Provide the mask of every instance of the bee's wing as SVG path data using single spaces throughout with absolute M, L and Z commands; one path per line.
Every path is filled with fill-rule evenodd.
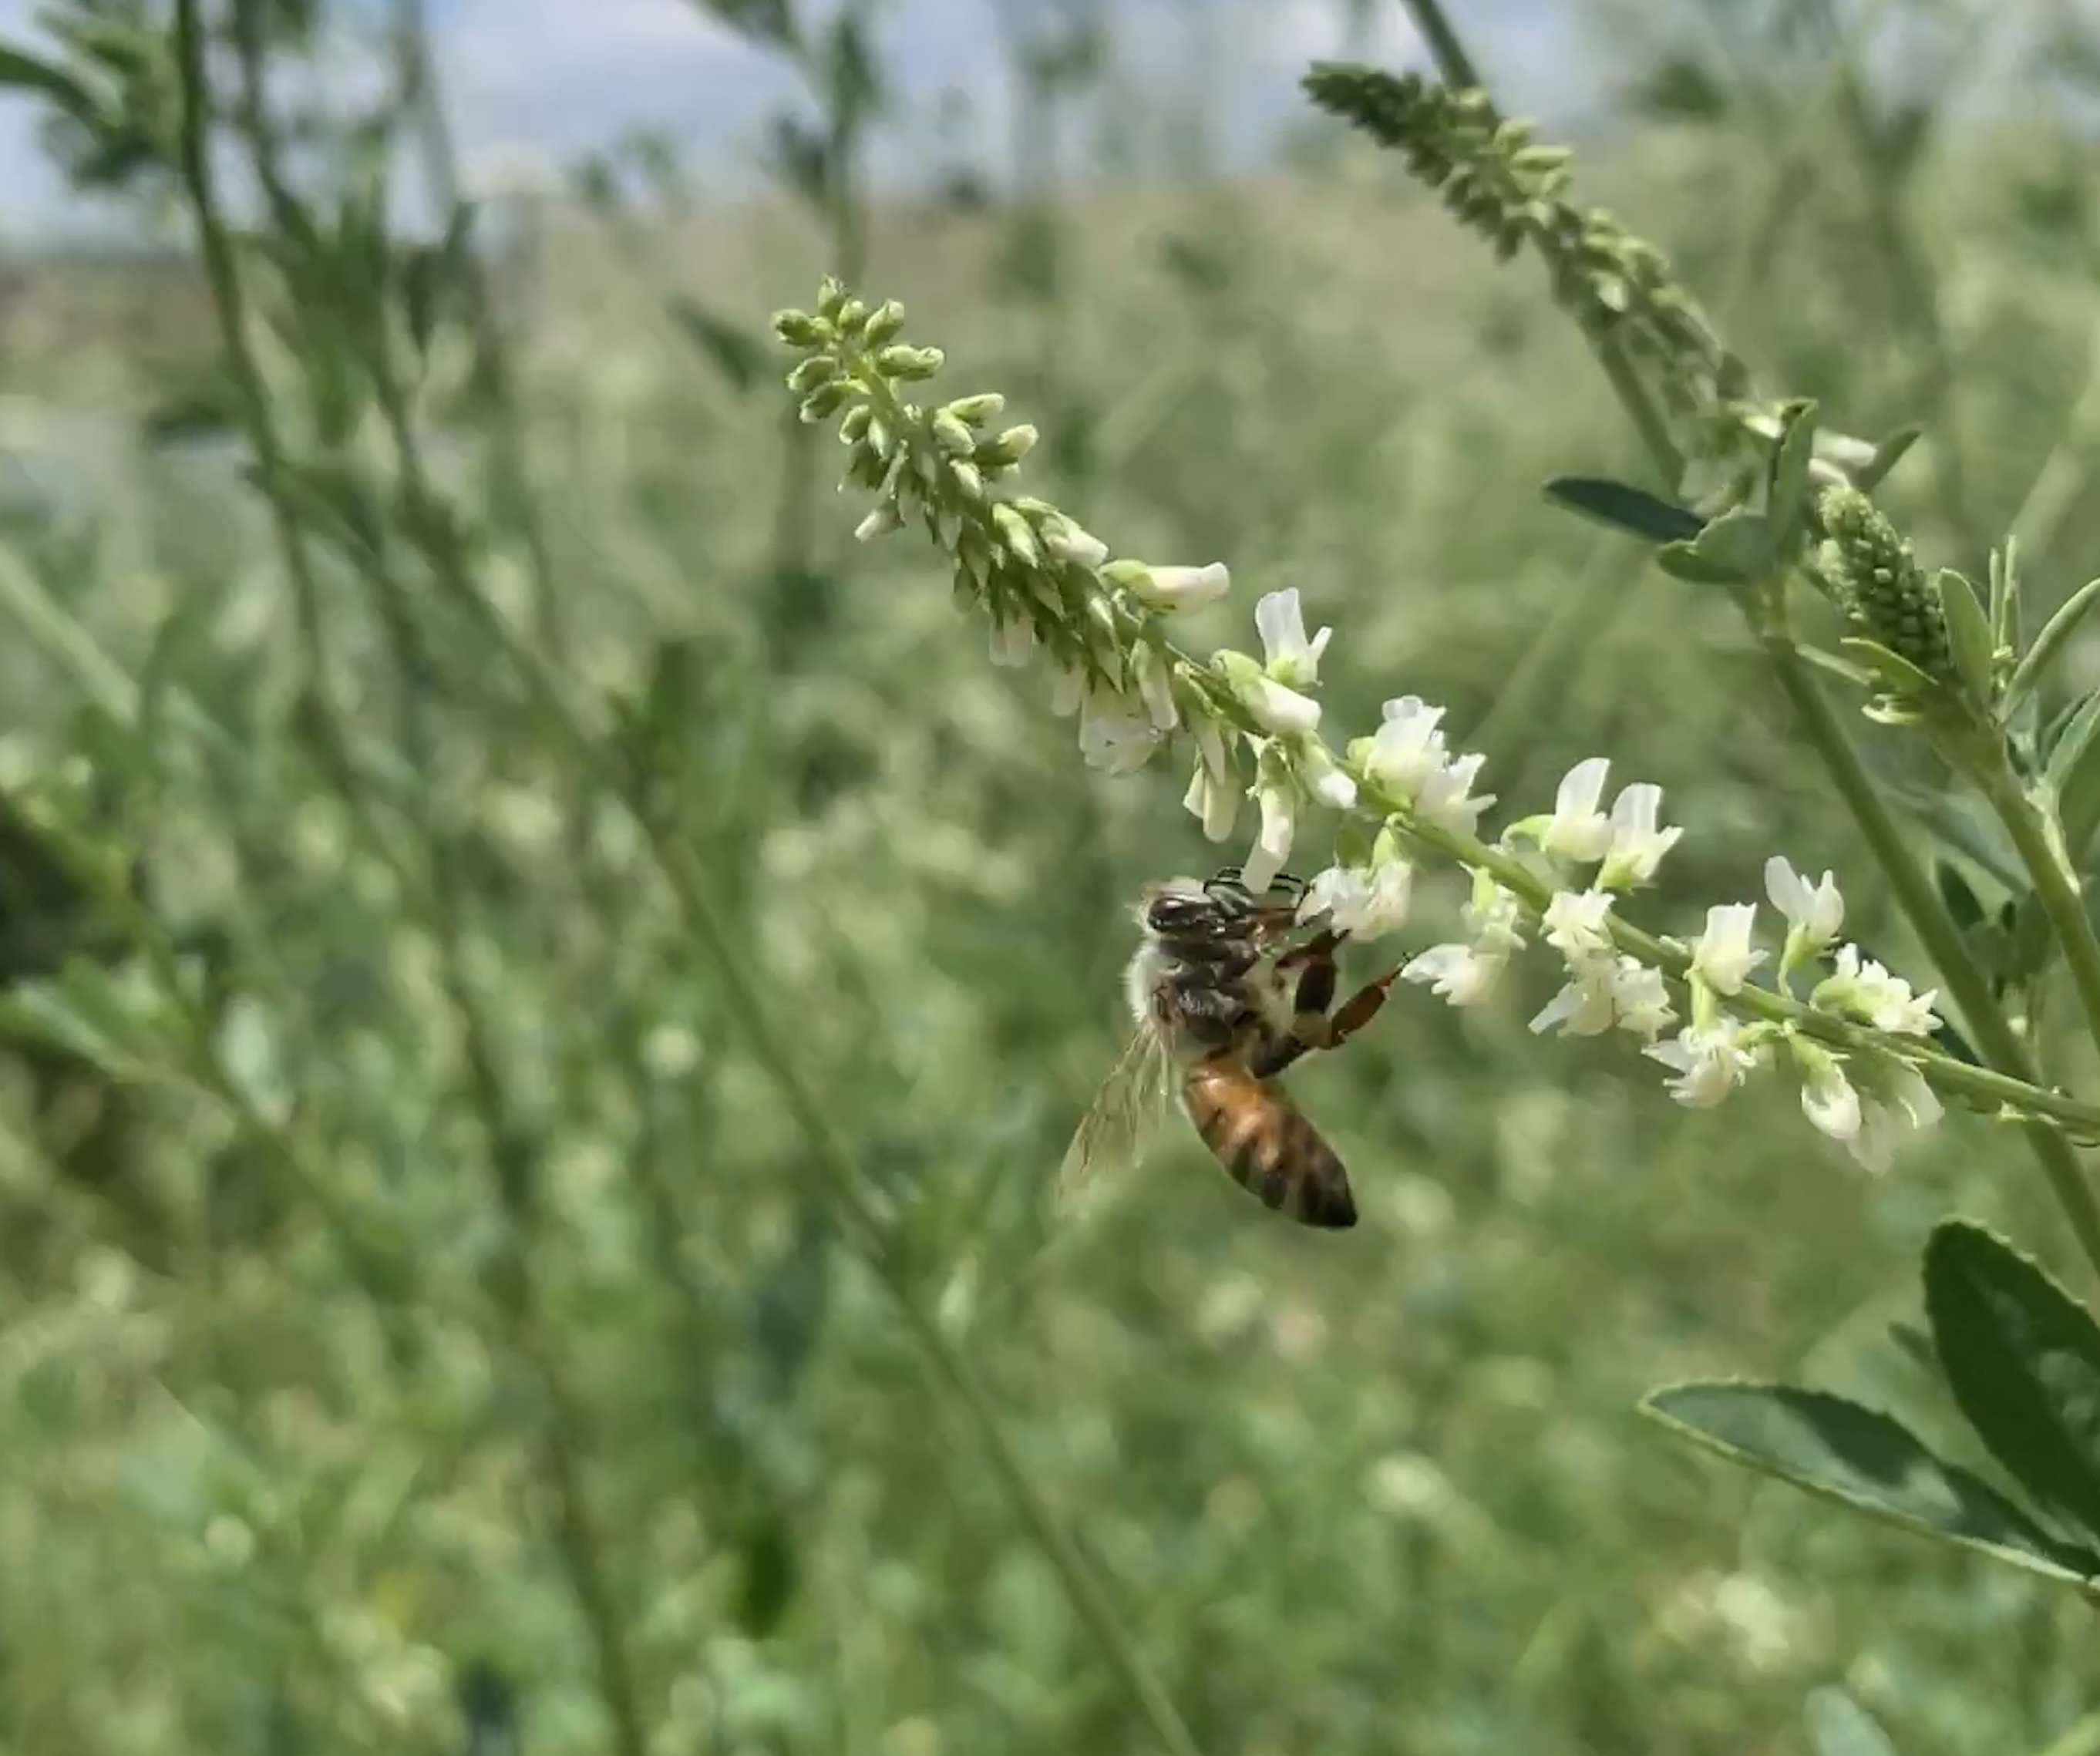
M 1140 1026 L 1103 1083 L 1074 1135 L 1060 1169 L 1057 1189 L 1060 1204 L 1067 1203 L 1098 1171 L 1132 1169 L 1140 1160 L 1167 1110 L 1173 1088 L 1174 1063 L 1161 1035 L 1149 1024 Z

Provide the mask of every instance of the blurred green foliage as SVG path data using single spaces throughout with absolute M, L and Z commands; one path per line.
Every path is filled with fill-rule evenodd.
M 1140 883 L 1220 858 L 1182 815 L 1176 777 L 1105 782 L 1081 766 L 1039 675 L 993 670 L 910 536 L 864 549 L 754 353 L 766 311 L 804 300 L 849 234 L 869 287 L 908 302 L 955 389 L 1001 389 L 1044 439 L 1034 482 L 1124 554 L 1231 563 L 1234 598 L 1202 613 L 1198 640 L 1242 642 L 1252 593 L 1288 584 L 1339 632 L 1324 671 L 1338 724 L 1370 725 L 1385 696 L 1443 701 L 1507 806 L 1537 809 L 1582 757 L 1607 752 L 1687 826 L 1652 918 L 1685 929 L 1710 901 L 1755 896 L 1770 854 L 1847 876 L 1851 927 L 1899 966 L 1914 955 L 1724 604 L 1556 512 L 1538 492 L 1567 473 L 1639 472 L 1607 390 L 1533 267 L 1502 270 L 1367 149 L 1308 127 L 1296 164 L 1168 187 L 1032 188 L 1024 205 L 878 201 L 823 239 L 787 199 L 690 208 L 553 204 L 497 288 L 544 534 L 562 673 L 628 728 L 859 1173 L 897 1215 L 891 1271 L 989 1383 L 1016 1453 L 1107 1581 L 1133 1640 L 1211 1756 L 2039 1751 L 2093 1706 L 2086 1612 L 2045 1589 L 1705 1466 L 1635 1412 L 1648 1387 L 1711 1375 L 1788 1376 L 1900 1410 L 1988 1476 L 1887 1325 L 1915 1314 L 1918 1251 L 1958 1205 L 2056 1256 L 2057 1220 L 2015 1139 L 1962 1118 L 1879 1185 L 1808 1132 L 1791 1097 L 1755 1086 L 1718 1114 L 1685 1114 L 1617 1046 L 1539 1040 L 1548 976 L 1476 1017 L 1408 991 L 1349 1053 L 1295 1086 L 1349 1162 L 1365 1213 L 1339 1239 L 1274 1222 L 1204 1163 L 1192 1137 L 1076 1223 L 1057 1223 L 1046 1188 L 1069 1132 L 1119 1044 L 1127 902 Z M 196 280 L 162 265 L 22 268 L 0 331 L 0 601 L 11 781 L 60 751 L 104 748 L 170 931 L 208 930 L 240 1004 L 222 1016 L 226 1059 L 250 1102 L 279 1113 L 322 1188 L 380 1222 L 406 1284 L 360 1272 L 254 1132 L 187 1091 L 126 1092 L 137 1143 L 114 1192 L 54 1136 L 38 1064 L 9 1067 L 0 1136 L 0 1750 L 313 1754 L 613 1748 L 600 1645 L 609 1618 L 650 1749 L 953 1756 L 1149 1748 L 971 1428 L 907 1344 L 881 1286 L 840 1246 L 808 1148 L 624 818 L 593 797 L 464 618 L 429 614 L 434 755 L 375 761 L 389 820 L 412 795 L 439 822 L 473 900 L 461 959 L 540 1150 L 539 1207 L 523 1234 L 540 1321 L 487 1295 L 518 1242 L 485 1158 L 443 959 L 412 880 L 373 850 L 329 780 L 263 510 L 223 448 L 169 417 L 210 342 Z M 1987 125 L 1802 72 L 1783 35 L 1657 52 L 1584 184 L 1670 252 L 1735 346 L 1851 432 L 1929 424 L 1882 495 L 1918 543 L 1980 571 L 1981 548 L 2018 528 L 2029 589 L 2051 607 L 2097 569 L 2095 193 L 2070 99 Z M 92 742 L 105 659 L 138 683 L 148 735 Z M 531 558 L 513 531 L 476 555 L 491 597 L 522 620 Z M 1052 111 L 1100 71 L 1069 44 L 1028 100 Z M 394 704 L 365 676 L 351 722 L 383 740 Z M 576 1506 L 603 1598 L 579 1605 Z

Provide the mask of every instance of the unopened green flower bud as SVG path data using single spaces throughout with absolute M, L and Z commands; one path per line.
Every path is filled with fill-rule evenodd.
M 840 436 L 841 442 L 851 445 L 859 444 L 865 439 L 872 426 L 874 413 L 871 405 L 860 402 L 847 410 L 840 422 Z
M 839 364 L 835 355 L 819 352 L 801 361 L 788 376 L 788 386 L 798 395 L 806 396 L 835 377 L 839 371 Z
M 827 276 L 820 286 L 818 309 L 819 315 L 826 320 L 835 323 L 848 302 L 848 295 L 844 284 L 836 276 Z
M 831 327 L 824 320 L 801 310 L 791 308 L 775 312 L 771 322 L 775 334 L 785 345 L 799 349 L 812 348 L 831 338 Z
M 976 438 L 970 427 L 945 408 L 935 411 L 931 419 L 931 430 L 936 440 L 946 452 L 955 457 L 969 457 L 975 449 Z
M 1017 558 L 1031 567 L 1041 565 L 1041 551 L 1034 532 L 1022 516 L 1009 506 L 1000 503 L 991 509 L 993 524 L 1007 546 Z
M 866 346 L 878 346 L 893 340 L 903 327 L 906 317 L 905 307 L 900 302 L 892 299 L 885 302 L 870 314 L 862 329 L 862 340 Z
M 856 540 L 863 543 L 871 541 L 900 529 L 904 521 L 894 501 L 885 501 L 870 511 L 860 522 L 854 533 Z
M 973 502 L 982 500 L 985 492 L 985 484 L 982 473 L 975 465 L 965 460 L 954 460 L 950 467 L 950 474 L 956 489 Z
M 851 386 L 845 382 L 835 380 L 820 386 L 804 399 L 800 409 L 800 418 L 805 425 L 821 425 L 836 414 L 851 396 Z
M 999 392 L 986 392 L 952 400 L 945 405 L 942 411 L 971 426 L 982 426 L 1004 410 L 1005 399 Z
M 858 339 L 869 316 L 868 308 L 864 301 L 856 297 L 848 299 L 836 315 L 835 321 L 841 337 Z
M 929 379 L 938 373 L 945 362 L 944 351 L 936 347 L 920 348 L 902 343 L 895 343 L 879 349 L 875 355 L 876 367 L 885 377 L 893 380 L 911 381 Z
M 1039 435 L 1033 426 L 1020 425 L 1003 431 L 996 439 L 978 448 L 977 460 L 984 467 L 1012 467 L 1026 457 L 1036 443 Z
M 1911 547 L 1865 494 L 1847 486 L 1826 490 L 1817 504 L 1829 538 L 1824 546 L 1825 565 L 1846 611 L 1868 636 L 1937 681 L 1952 683 L 1957 681 L 1948 629 L 1937 592 L 1915 559 Z

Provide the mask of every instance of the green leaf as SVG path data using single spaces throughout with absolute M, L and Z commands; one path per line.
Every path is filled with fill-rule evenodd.
M 1876 1720 L 1846 1690 L 1832 1685 L 1811 1690 L 1804 1702 L 1804 1723 L 1815 1756 L 1897 1756 L 1897 1750 Z
M 2021 648 L 2023 621 L 2020 584 L 2018 567 L 2016 538 L 2010 536 L 2001 549 L 1992 549 L 1988 559 L 1989 611 L 1996 644 L 2016 654 Z
M 1702 528 L 1701 520 L 1690 510 L 1636 487 L 1603 478 L 1564 476 L 1548 480 L 1544 489 L 1546 498 L 1566 509 L 1612 528 L 1657 544 L 1692 540 Z
M 98 114 L 100 107 L 94 94 L 66 68 L 10 45 L 0 44 L 0 87 L 35 92 L 48 99 L 71 117 L 85 121 Z
M 1788 549 L 1802 531 L 1816 430 L 1816 406 L 1812 401 L 1801 400 L 1787 404 L 1782 434 L 1776 452 L 1770 481 L 1768 514 L 1780 549 Z
M 1994 703 L 1994 645 L 1991 628 L 1971 581 L 1953 568 L 1941 568 L 1936 576 L 1936 584 L 1957 670 L 1971 702 L 1988 711 Z
M 1914 424 L 1895 430 L 1877 444 L 1872 459 L 1851 475 L 1852 483 L 1863 492 L 1870 492 L 1886 478 L 1923 433 L 1923 427 Z
M 1776 564 L 1778 549 L 1772 525 L 1763 514 L 1738 506 L 1705 525 L 1692 541 L 1669 543 L 1658 554 L 1658 565 L 1673 576 L 1696 584 L 1753 585 L 1769 577 Z
M 1874 686 L 1877 676 L 1871 669 L 1822 647 L 1811 645 L 1802 645 L 1796 649 L 1801 656 L 1817 667 L 1864 690 L 1871 690 Z
M 2044 764 L 2044 781 L 2054 796 L 2065 849 L 2074 865 L 2081 863 L 2100 823 L 2100 743 L 2096 743 L 2096 732 L 2100 732 L 2100 688 L 2087 695 L 2060 723 L 2062 729 L 2050 739 Z
M 1961 1411 L 1992 1456 L 2020 1484 L 2036 1507 L 2087 1543 L 2100 1540 L 2100 1325 L 2033 1261 L 1981 1226 L 1951 1220 L 1935 1228 L 1926 1250 L 1924 1273 L 1926 1311 L 1948 1383 Z
M 2059 653 L 2100 599 L 2100 578 L 2095 578 L 2071 595 L 2044 626 L 2027 653 L 2022 658 L 2007 688 L 2008 701 L 2016 704 L 2037 686 Z
M 1899 697 L 1914 698 L 1932 695 L 1939 687 L 1930 676 L 1895 651 L 1869 638 L 1857 636 L 1843 638 L 1840 643 L 1844 650 L 1856 655 L 1871 668 L 1884 687 Z
M 716 316 L 690 298 L 677 294 L 668 302 L 668 313 L 695 347 L 706 355 L 738 393 L 748 393 L 757 382 L 770 377 L 771 351 L 752 331 Z
M 1942 901 L 1957 927 L 1965 933 L 1986 920 L 1985 911 L 1970 885 L 1959 870 L 1942 859 L 1934 862 L 1934 876 Z
M 1895 1419 L 1838 1396 L 1789 1386 L 1708 1381 L 1652 1391 L 1641 1403 L 1641 1410 L 1682 1439 L 1869 1517 L 1986 1555 L 2064 1583 L 2082 1584 L 2100 1568 L 2100 1560 L 2060 1542 L 1980 1478 L 1939 1458 Z
M 2008 889 L 2023 895 L 2032 881 L 2001 823 L 1969 795 L 1930 791 L 1877 770 L 1876 778 L 1882 790 L 1897 801 L 1946 846 L 1965 857 Z

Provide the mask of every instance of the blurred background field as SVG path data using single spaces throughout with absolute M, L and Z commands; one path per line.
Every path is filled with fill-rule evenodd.
M 865 548 L 827 437 L 797 438 L 768 314 L 810 303 L 844 238 L 859 289 L 904 300 L 950 393 L 999 389 L 1043 430 L 1023 475 L 1123 554 L 1227 562 L 1236 589 L 1200 615 L 1196 645 L 1249 643 L 1258 592 L 1291 585 L 1335 629 L 1329 723 L 1368 728 L 1383 697 L 1447 703 L 1506 812 L 1542 810 L 1573 762 L 1597 752 L 1688 829 L 1645 918 L 1694 931 L 1709 903 L 1758 897 L 1767 856 L 1846 882 L 1850 929 L 1930 986 L 1736 618 L 1542 501 L 1563 472 L 1638 473 L 1630 435 L 1533 265 L 1498 267 L 1383 158 L 1293 109 L 1298 66 L 1231 69 L 1291 125 L 1259 152 L 1191 129 L 1172 154 L 1118 152 L 1117 125 L 1147 94 L 1118 56 L 1132 33 L 1198 118 L 1245 5 L 1102 8 L 1097 57 L 1060 85 L 999 73 L 1000 125 L 948 145 L 898 119 L 938 177 L 884 173 L 843 235 L 745 162 L 651 175 L 626 152 L 495 209 L 536 514 L 557 584 L 550 650 L 593 699 L 644 688 L 682 655 L 674 741 L 696 863 L 859 1171 L 898 1212 L 897 1269 L 976 1365 L 1026 1472 L 1107 1581 L 1132 1638 L 1211 1756 L 1873 1756 L 1813 1740 L 1805 1704 L 1837 1685 L 1872 1709 L 1904 1756 L 2100 1748 L 2080 1716 L 2098 1707 L 2076 1603 L 1710 1465 L 1670 1446 L 1634 1413 L 1639 1394 L 1690 1374 L 1788 1375 L 1952 1428 L 1886 1326 L 1912 1314 L 1917 1247 L 1959 1205 L 2046 1253 L 2061 1226 L 2015 1141 L 1961 1118 L 1873 1182 L 1803 1125 L 1789 1089 L 1754 1087 L 1714 1114 L 1668 1102 L 1624 1044 L 1535 1038 L 1525 1022 L 1550 995 L 1542 968 L 1478 1016 L 1408 989 L 1349 1053 L 1295 1088 L 1352 1165 L 1365 1220 L 1352 1235 L 1274 1222 L 1172 1136 L 1157 1161 L 1060 1224 L 1047 1190 L 1123 1030 L 1118 982 L 1137 887 L 1215 863 L 1170 774 L 1105 781 L 1083 767 L 1039 670 L 998 671 L 910 532 Z M 184 1093 L 90 1093 L 38 1115 L 38 1087 L 11 1070 L 0 1137 L 0 1750 L 315 1753 L 621 1749 L 608 1687 L 663 1755 L 1113 1756 L 1153 1748 L 953 1401 L 806 1174 L 808 1149 L 620 817 L 534 726 L 463 619 L 434 608 L 436 757 L 383 787 L 428 792 L 458 839 L 475 902 L 466 934 L 519 1118 L 546 1151 L 526 1252 L 540 1321 L 486 1294 L 518 1226 L 492 1198 L 431 929 L 330 789 L 300 695 L 293 611 L 263 507 L 237 479 L 234 442 L 169 420 L 209 365 L 208 295 L 144 205 L 101 210 L 114 244 L 13 237 L 0 288 L 0 752 L 11 779 L 68 749 L 105 750 L 81 703 L 141 678 L 163 715 L 122 834 L 173 924 L 232 947 L 229 1052 L 284 1100 L 323 1182 L 382 1216 L 416 1265 L 413 1290 L 375 1299 L 309 1195 Z M 1983 0 L 1492 7 L 1472 46 L 1538 90 L 1538 32 L 1578 45 L 1586 87 L 1553 95 L 1580 141 L 1577 187 L 1654 240 L 1771 386 L 1872 436 L 1908 419 L 1929 435 L 1883 493 L 1930 564 L 1981 563 L 2017 529 L 2032 589 L 2051 605 L 2100 568 L 2100 12 Z M 530 598 L 530 557 L 493 497 L 478 577 L 506 608 Z M 1085 9 L 1004 1 L 1012 51 L 1065 43 Z M 439 466 L 479 482 L 472 436 L 424 408 Z M 1441 935 L 1456 887 L 1429 884 L 1410 946 Z M 375 739 L 394 737 L 385 689 L 352 708 Z M 1400 20 L 1372 21 L 1373 46 L 1419 60 Z

